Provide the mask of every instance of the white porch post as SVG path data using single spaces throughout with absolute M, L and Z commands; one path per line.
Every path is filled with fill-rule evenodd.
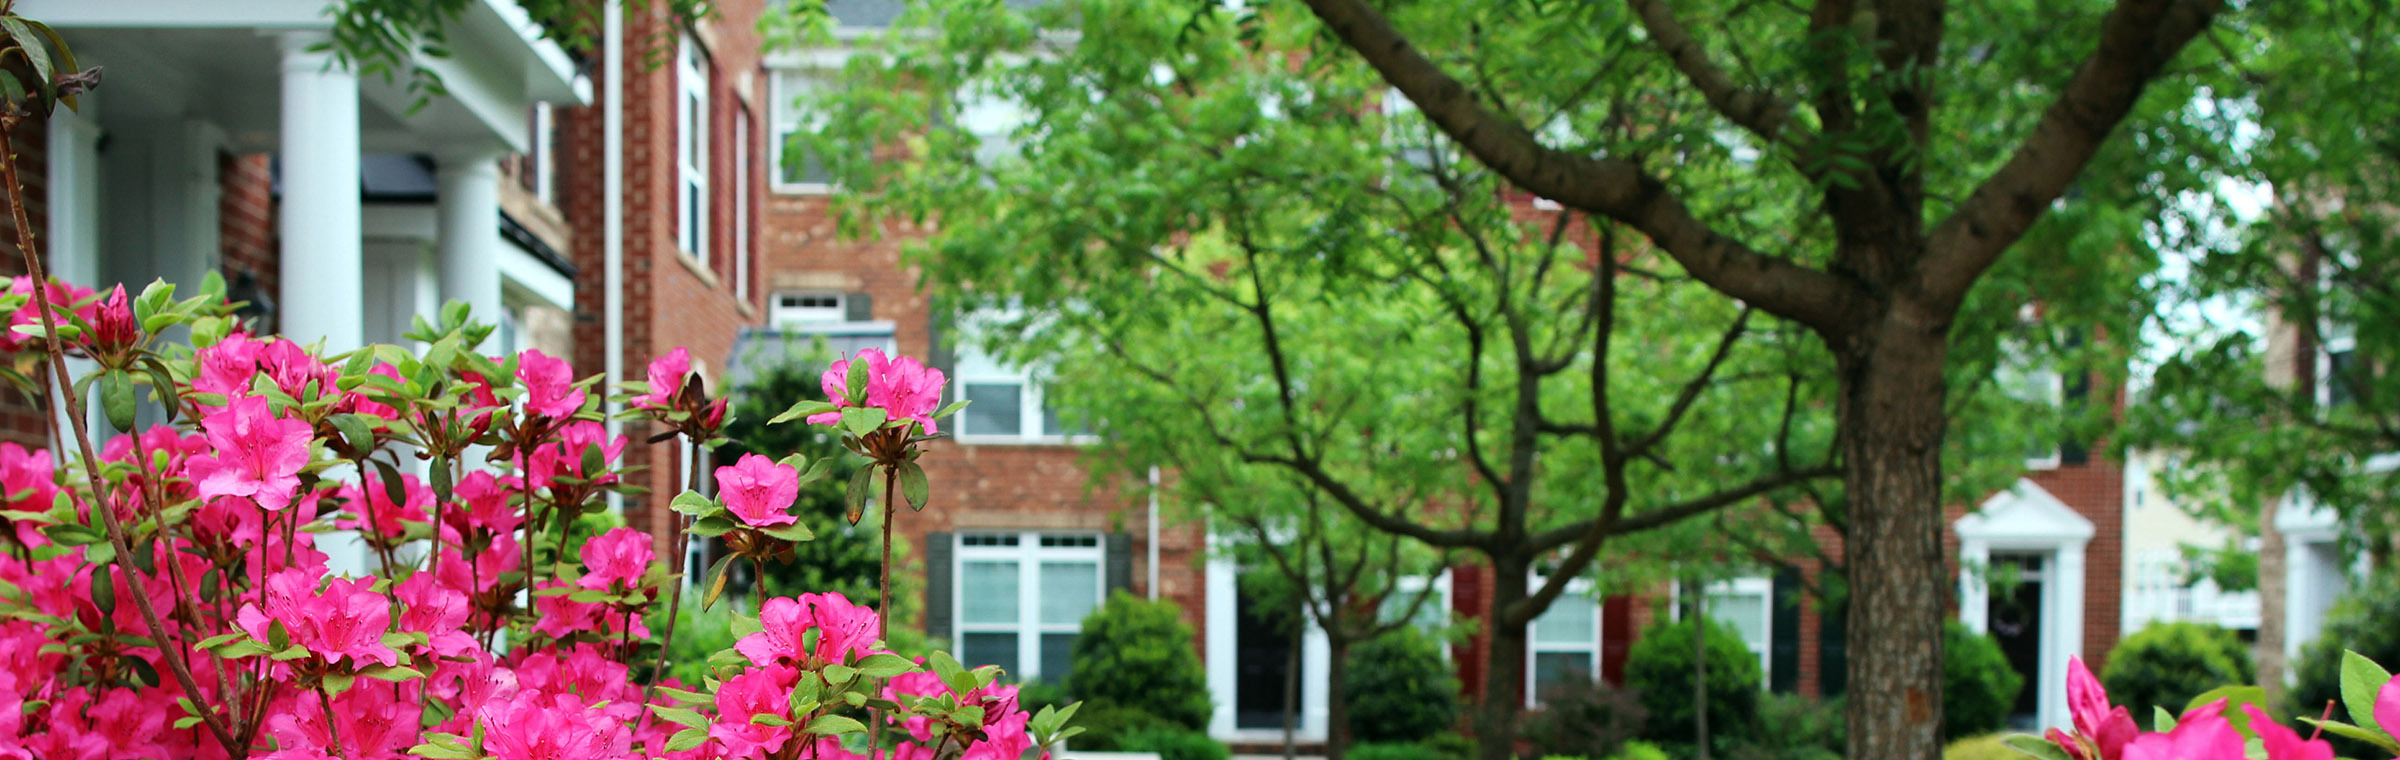
M 438 157 L 438 217 L 437 249 L 439 262 L 441 301 L 458 300 L 470 305 L 473 319 L 497 325 L 502 312 L 500 263 L 504 244 L 500 233 L 498 152 L 475 149 Z
M 359 102 L 357 77 L 334 62 L 329 51 L 311 51 L 311 46 L 329 40 L 323 32 L 294 32 L 281 36 L 281 204 L 280 213 L 282 306 L 276 322 L 280 333 L 301 344 L 322 340 L 328 353 L 345 352 L 362 346 L 364 339 Z
M 1960 622 L 1979 635 L 1989 633 L 1989 545 L 1983 540 L 1961 539 L 1959 551 L 1960 572 L 1959 585 L 1959 608 Z
M 2055 567 L 2046 580 L 2045 602 L 2051 606 L 2042 625 L 2048 641 L 2044 642 L 2040 678 L 2043 698 L 2039 702 L 2041 724 L 2045 727 L 2069 727 L 2070 719 L 2064 700 L 2068 659 L 2083 654 L 2085 600 L 2086 596 L 2085 569 L 2086 540 L 2070 540 L 2061 543 L 2055 554 Z

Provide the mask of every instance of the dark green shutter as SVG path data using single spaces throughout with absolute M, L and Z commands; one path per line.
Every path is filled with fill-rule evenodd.
M 926 633 L 933 639 L 953 639 L 954 626 L 952 599 L 953 595 L 954 543 L 950 532 L 932 532 L 927 535 Z
M 1847 666 L 1846 649 L 1846 604 L 1838 605 L 1827 605 L 1821 608 L 1819 631 L 1820 656 L 1819 679 L 1819 697 L 1839 696 L 1846 691 Z
M 1119 591 L 1131 592 L 1132 568 L 1131 535 L 1126 533 L 1110 533 L 1104 538 L 1105 556 L 1105 565 L 1104 569 L 1108 592 L 1112 595 Z
M 1786 567 L 1774 575 L 1771 597 L 1771 665 L 1769 677 L 1770 689 L 1777 693 L 1796 693 L 1798 684 L 1798 669 L 1800 653 L 1799 636 L 1799 621 L 1801 612 L 1800 577 L 1798 571 Z

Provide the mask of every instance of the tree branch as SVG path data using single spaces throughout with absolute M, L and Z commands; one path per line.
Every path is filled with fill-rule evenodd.
M 2209 26 L 2222 7 L 2222 0 L 2120 0 L 2104 20 L 2096 50 L 2078 69 L 2026 139 L 2008 160 L 1932 231 L 1928 250 L 1917 272 L 1916 288 L 1944 313 L 1963 300 L 1967 290 L 2010 244 L 2015 243 L 2067 188 L 2111 132 L 2131 110 L 2153 77 L 2192 39 Z
M 1712 107 L 1729 120 L 1771 144 L 1779 142 L 1793 110 L 1790 103 L 1771 94 L 1743 88 L 1712 62 L 1701 45 L 1675 17 L 1673 10 L 1658 0 L 1628 0 L 1628 4 L 1639 18 L 1650 39 Z
M 1663 181 L 1623 158 L 1599 159 L 1545 147 L 1525 126 L 1482 107 L 1461 83 L 1428 59 L 1364 0 L 1305 0 L 1317 17 L 1415 104 L 1420 112 L 1472 155 L 1521 188 L 1572 207 L 1619 220 L 1643 232 L 1695 276 L 1719 290 L 1771 312 L 1829 332 L 1844 332 L 1867 301 L 1854 283 L 1844 278 L 1760 253 L 1700 222 Z

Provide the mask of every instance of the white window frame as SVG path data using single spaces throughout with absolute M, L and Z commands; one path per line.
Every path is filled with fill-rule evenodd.
M 750 179 L 750 115 L 746 109 L 737 109 L 733 121 L 734 176 L 733 181 L 734 224 L 733 267 L 733 292 L 740 301 L 748 302 L 752 295 L 749 281 L 752 239 L 750 227 L 751 184 Z
M 1046 389 L 1034 368 L 1011 365 L 982 350 L 973 335 L 972 324 L 982 319 L 1008 320 L 1018 316 L 1013 312 L 999 311 L 975 315 L 961 320 L 950 388 L 950 401 L 966 400 L 968 385 L 1017 384 L 1019 389 L 1019 428 L 1013 432 L 977 432 L 968 421 L 968 412 L 962 410 L 945 423 L 954 434 L 954 441 L 963 444 L 1037 444 L 1070 445 L 1097 442 L 1097 436 L 1086 434 L 1051 434 L 1045 428 Z
M 767 301 L 769 326 L 779 329 L 811 330 L 820 326 L 847 323 L 846 294 L 831 291 L 783 290 L 770 293 Z M 785 298 L 823 298 L 832 300 L 831 307 L 786 307 L 781 304 Z M 830 314 L 829 319 L 801 318 L 786 320 L 785 316 L 804 317 L 818 314 Z
M 1723 596 L 1756 594 L 1763 609 L 1761 616 L 1763 638 L 1757 641 L 1744 641 L 1745 646 L 1758 658 L 1760 666 L 1761 689 L 1769 688 L 1772 682 L 1774 627 L 1776 613 L 1773 580 L 1766 576 L 1747 576 L 1712 582 L 1706 586 L 1705 591 L 1712 619 L 1723 620 L 1712 611 L 1719 609 Z M 1683 608 L 1678 597 L 1671 618 L 1679 620 Z M 1671 596 L 1678 596 L 1681 589 L 1679 583 Z
M 677 55 L 676 135 L 677 201 L 677 244 L 704 266 L 710 262 L 707 228 L 710 194 L 707 160 L 709 153 L 707 128 L 710 113 L 706 56 L 696 40 L 687 33 L 682 36 Z
M 1441 573 L 1429 577 L 1433 590 L 1420 613 L 1437 615 L 1441 622 L 1438 629 L 1447 629 L 1451 622 L 1453 592 L 1452 571 L 1446 567 Z M 1428 586 L 1428 576 L 1411 574 L 1397 578 L 1384 603 L 1380 605 L 1379 616 L 1393 612 L 1395 606 L 1404 606 Z M 1435 635 L 1442 660 L 1449 661 L 1452 656 L 1450 643 L 1439 636 L 1439 630 L 1426 630 Z M 1425 630 L 1421 623 L 1411 623 Z
M 814 62 L 803 65 L 781 65 L 769 69 L 769 135 L 770 187 L 775 193 L 815 195 L 830 194 L 837 188 L 830 182 L 786 181 L 783 162 L 788 137 L 810 127 L 809 121 L 794 103 L 801 93 L 801 89 L 789 86 L 786 77 L 812 81 L 822 88 L 830 81 L 831 70 Z
M 954 545 L 952 572 L 952 615 L 960 652 L 967 633 L 1011 633 L 1017 636 L 1018 671 L 1006 674 L 1021 682 L 1041 678 L 1041 639 L 1044 634 L 1081 632 L 1081 623 L 1042 623 L 1040 569 L 1043 563 L 1089 562 L 1095 569 L 1095 609 L 1105 602 L 1108 591 L 1106 552 L 1106 537 L 1095 531 L 959 530 L 952 538 Z M 967 622 L 963 590 L 964 567 L 970 562 L 1015 562 L 1018 569 L 1018 620 L 1012 624 Z M 966 541 L 969 536 L 1016 536 L 1016 546 L 968 546 Z M 1042 547 L 1043 536 L 1090 538 L 1091 546 Z
M 1528 708 L 1539 708 L 1537 663 L 1539 654 L 1554 653 L 1588 654 L 1591 662 L 1590 677 L 1597 679 L 1601 677 L 1605 625 L 1604 600 L 1593 597 L 1594 585 L 1589 578 L 1576 578 L 1570 580 L 1558 599 L 1576 598 L 1591 602 L 1593 635 L 1590 641 L 1576 645 L 1541 642 L 1532 622 L 1528 623 L 1526 633 L 1526 652 L 1524 666 L 1524 701 Z M 1528 591 L 1540 589 L 1547 580 L 1545 576 L 1535 575 L 1529 579 Z M 1554 607 L 1537 617 L 1536 621 L 1558 610 Z

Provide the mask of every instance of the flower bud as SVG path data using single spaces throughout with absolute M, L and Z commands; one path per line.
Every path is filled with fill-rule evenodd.
M 139 340 L 140 328 L 132 313 L 124 287 L 120 283 L 101 305 L 94 321 L 93 347 L 105 351 L 121 350 L 129 347 Z

